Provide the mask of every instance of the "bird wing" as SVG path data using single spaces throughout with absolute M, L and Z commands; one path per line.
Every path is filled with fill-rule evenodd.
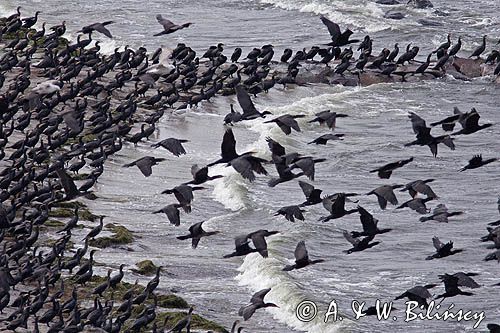
M 169 219 L 170 223 L 176 225 L 174 226 L 179 226 L 180 224 L 180 214 L 178 209 L 173 205 L 169 205 L 165 211 L 166 214 L 168 219 Z
M 62 115 L 62 117 L 65 123 L 71 131 L 75 132 L 79 132 L 81 128 L 80 122 L 76 119 L 75 114 L 72 112 L 67 112 Z
M 190 203 L 193 199 L 193 192 L 191 188 L 187 185 L 180 185 L 175 188 L 186 201 Z
M 200 167 L 196 164 L 195 164 L 191 166 L 191 173 L 194 178 L 199 172 L 206 172 L 207 175 L 208 173 L 208 167 L 202 168 L 198 168 Z M 204 170 L 202 169 L 206 169 L 206 171 Z
M 307 177 L 311 179 L 312 180 L 314 180 L 315 169 L 313 159 L 309 157 L 307 158 L 302 158 L 295 162 L 295 165 L 301 169 Z
M 251 304 L 240 308 L 238 314 L 241 316 L 243 316 L 244 320 L 247 320 L 252 317 L 252 316 L 257 308 L 256 307 L 254 304 Z
M 279 117 L 280 122 L 284 124 L 289 127 L 290 127 L 299 132 L 300 132 L 300 128 L 297 122 L 294 118 L 289 115 L 284 115 Z
M 464 272 L 459 272 L 452 275 L 458 278 L 458 284 L 459 286 L 463 286 L 471 288 L 478 288 L 481 286 L 480 285 Z
M 398 204 L 398 201 L 391 186 L 383 186 L 380 191 L 379 194 L 383 196 L 385 200 L 389 201 L 390 203 L 394 205 Z
M 358 245 L 360 242 L 360 240 L 351 236 L 351 235 L 348 231 L 344 230 L 343 233 L 344 238 L 354 246 Z
M 340 212 L 344 210 L 345 202 L 345 195 L 341 193 L 336 197 L 336 198 L 332 205 L 331 211 L 332 213 L 336 212 Z
M 250 115 L 258 114 L 258 112 L 255 107 L 249 95 L 245 89 L 242 85 L 237 85 L 235 89 L 236 89 L 237 99 L 240 106 L 243 111 L 243 114 L 247 116 Z
M 234 135 L 231 129 L 226 129 L 223 138 L 221 145 L 221 157 L 225 159 L 233 159 L 237 157 L 238 155 L 235 150 L 236 142 Z
M 409 112 L 409 117 L 412 123 L 412 127 L 415 134 L 419 134 L 421 131 L 423 129 L 427 127 L 426 124 L 425 120 L 416 114 L 412 112 Z
M 255 247 L 258 251 L 264 258 L 268 257 L 267 243 L 263 234 L 261 233 L 253 233 L 250 237 Z
M 250 301 L 253 304 L 263 302 L 264 299 L 267 294 L 271 289 L 272 288 L 265 288 L 267 289 L 263 289 L 255 293 L 252 297 Z
M 97 25 L 96 23 L 93 27 L 95 30 L 105 35 L 106 37 L 111 38 L 112 38 L 112 36 L 109 30 L 103 25 L 99 23 Z
M 166 31 L 176 26 L 176 24 L 175 24 L 171 21 L 162 17 L 160 14 L 156 16 L 157 21 L 161 24 Z
M 285 149 L 283 146 L 276 141 L 269 137 L 267 137 L 266 140 L 268 144 L 269 149 L 271 150 L 272 154 L 279 156 L 285 155 L 286 154 Z
M 376 231 L 376 219 L 374 219 L 373 215 L 372 215 L 362 207 L 358 205 L 358 209 L 360 216 L 360 220 L 364 231 L 369 234 L 374 234 Z
M 311 194 L 314 190 L 315 189 L 313 185 L 310 184 L 303 181 L 300 181 L 298 182 L 306 198 L 309 198 Z
M 149 177 L 152 173 L 152 165 L 150 160 L 145 157 L 146 158 L 142 158 L 134 162 L 135 164 L 139 169 L 145 177 Z
M 307 262 L 309 261 L 308 252 L 306 248 L 305 243 L 304 241 L 299 241 L 294 252 L 294 254 L 296 262 Z
M 431 187 L 422 181 L 416 181 L 412 186 L 413 189 L 418 192 L 421 193 L 425 194 L 428 197 L 437 197 L 436 195 L 431 188 Z
M 416 286 L 406 291 L 409 293 L 420 297 L 426 299 L 432 297 L 432 296 L 428 290 L 428 289 L 422 286 Z
M 63 187 L 67 197 L 72 197 L 75 195 L 79 194 L 79 192 L 72 178 L 68 175 L 64 169 L 57 169 L 56 172 L 57 174 L 60 179 L 61 184 Z
M 433 244 L 434 246 L 437 251 L 439 251 L 444 245 L 439 239 L 438 237 L 434 237 L 432 238 Z
M 239 173 L 241 174 L 243 178 L 247 179 L 251 182 L 255 180 L 255 175 L 253 172 L 252 168 L 252 164 L 244 157 L 239 157 L 235 159 L 234 159 L 230 162 L 231 166 Z
M 467 114 L 467 116 L 465 119 L 465 128 L 474 128 L 478 126 L 478 122 L 480 118 L 480 116 L 475 109 L 474 110 Z
M 334 201 L 330 198 L 328 197 L 324 197 L 322 200 L 323 207 L 328 211 L 331 213 L 332 211 Z
M 190 226 L 189 230 L 191 234 L 191 235 L 195 236 L 196 235 L 202 234 L 204 231 L 202 227 L 202 224 L 205 222 L 203 221 L 196 223 Z
M 181 141 L 177 139 L 173 138 L 169 138 L 163 141 L 162 142 L 162 146 L 168 150 L 173 154 L 176 156 L 180 156 L 182 154 L 186 154 L 186 152 L 182 145 Z
M 416 211 L 421 214 L 426 214 L 427 212 L 426 206 L 425 205 L 423 201 L 419 199 L 414 199 L 407 202 L 407 206 L 412 209 Z
M 326 25 L 331 36 L 331 38 L 334 44 L 337 42 L 341 35 L 341 33 L 339 25 L 326 18 L 325 16 L 321 15 L 320 18 L 323 24 Z

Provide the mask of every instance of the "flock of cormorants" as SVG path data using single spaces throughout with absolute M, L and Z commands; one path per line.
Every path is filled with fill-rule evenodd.
M 107 332 L 138 331 L 151 324 L 156 318 L 155 290 L 159 284 L 160 269 L 139 295 L 128 291 L 121 306 L 102 297 L 104 291 L 117 286 L 124 277 L 123 264 L 116 275 L 108 271 L 106 282 L 96 287 L 94 305 L 87 308 L 74 287 L 71 296 L 62 302 L 65 291 L 62 277 L 71 276 L 77 285 L 85 285 L 93 276 L 95 250 L 89 251 L 89 260 L 83 261 L 91 240 L 103 231 L 103 215 L 83 240 L 84 244 L 69 258 L 67 247 L 79 219 L 78 206 L 73 216 L 58 233 L 63 234 L 46 254 L 40 248 L 41 228 L 48 219 L 50 210 L 61 203 L 81 197 L 91 198 L 92 188 L 104 170 L 105 160 L 123 148 L 124 140 L 137 145 L 155 133 L 155 125 L 167 110 L 192 107 L 219 94 L 236 94 L 242 113 L 230 106 L 231 111 L 224 119 L 225 125 L 272 116 L 270 111 L 257 111 L 251 96 L 266 92 L 276 84 L 293 84 L 304 63 L 330 64 L 336 61 L 335 74 L 343 76 L 346 71 L 363 72 L 367 67 L 382 75 L 406 75 L 425 74 L 431 62 L 431 55 L 437 55 L 433 71 L 446 71 L 461 48 L 461 39 L 452 47 L 450 39 L 429 54 L 426 61 L 411 73 L 402 69 L 404 63 L 414 62 L 420 47 L 409 45 L 401 56 L 397 43 L 392 51 L 384 48 L 378 56 L 372 56 L 372 40 L 368 35 L 359 43 L 360 58 L 353 63 L 355 49 L 342 47 L 360 41 L 351 39 L 352 30 L 341 31 L 338 25 L 321 15 L 321 20 L 327 27 L 332 39 L 327 48 L 315 47 L 295 52 L 287 48 L 279 61 L 287 67 L 283 76 L 269 75 L 271 67 L 276 64 L 272 45 L 255 48 L 241 62 L 242 50 L 236 47 L 228 62 L 222 43 L 211 47 L 199 59 L 193 49 L 181 43 L 161 62 L 162 48 L 149 55 L 145 48 L 116 50 L 110 55 L 101 55 L 98 41 L 91 47 L 93 33 L 98 32 L 110 38 L 111 34 L 107 27 L 112 21 L 91 24 L 82 28 L 76 42 L 68 44 L 61 38 L 66 31 L 66 23 L 37 31 L 31 28 L 37 23 L 39 11 L 32 17 L 22 18 L 19 7 L 16 13 L 0 21 L 0 40 L 4 45 L 0 61 L 0 156 L 2 163 L 1 179 L 0 234 L 0 311 L 8 314 L 0 319 L 4 329 L 13 330 L 30 326 L 35 333 L 41 331 L 39 324 L 47 324 L 49 332 L 78 332 L 87 327 L 98 327 Z M 205 189 L 201 184 L 223 176 L 208 176 L 209 167 L 220 164 L 231 167 L 252 183 L 258 175 L 267 175 L 266 164 L 275 165 L 279 177 L 268 180 L 269 188 L 303 176 L 314 180 L 316 164 L 326 160 L 286 151 L 282 145 L 271 138 L 266 139 L 273 156 L 271 162 L 256 156 L 253 152 L 237 153 L 235 136 L 228 126 L 221 143 L 221 157 L 203 167 L 194 164 L 191 170 L 193 180 L 161 192 L 174 195 L 178 202 L 167 205 L 153 213 L 164 213 L 172 224 L 180 226 L 180 209 L 190 213 L 194 191 Z M 360 205 L 348 210 L 345 205 L 357 193 L 337 193 L 328 195 L 301 179 L 299 184 L 306 198 L 303 203 L 280 208 L 276 213 L 291 221 L 304 220 L 305 207 L 321 203 L 329 214 L 319 219 L 324 222 L 355 213 L 359 214 L 363 230 L 342 233 L 352 247 L 344 251 L 348 254 L 366 250 L 381 243 L 374 238 L 392 229 L 379 229 L 378 220 Z M 475 108 L 465 114 L 456 108 L 453 115 L 427 126 L 425 120 L 413 113 L 408 114 L 417 140 L 406 144 L 428 146 L 435 157 L 440 142 L 455 150 L 453 140 L 458 135 L 469 135 L 492 125 L 479 123 L 479 115 Z M 406 185 L 383 185 L 366 194 L 376 196 L 381 209 L 386 209 L 388 203 L 426 214 L 430 212 L 425 203 L 438 198 L 429 185 L 434 179 L 414 180 Z M 266 239 L 279 231 L 258 230 L 235 238 L 235 251 L 224 258 L 257 252 L 264 258 L 268 257 Z M 440 275 L 446 290 L 438 299 L 471 294 L 458 287 L 479 288 L 471 272 Z M 257 309 L 278 306 L 264 301 L 271 288 L 254 293 L 249 304 L 240 309 L 239 314 L 247 321 Z M 297 119 L 307 116 L 284 114 L 263 122 L 276 124 L 286 134 L 301 131 Z M 298 243 L 294 253 L 295 263 L 284 267 L 284 271 L 299 269 L 324 260 L 310 260 L 304 240 Z M 406 297 L 424 306 L 432 295 L 427 290 L 437 285 L 424 285 L 411 288 L 395 299 Z M 123 166 L 136 166 L 146 178 L 152 175 L 152 168 L 166 159 L 160 157 L 146 156 Z M 183 144 L 190 144 L 186 139 L 168 138 L 151 146 L 164 148 L 177 157 L 186 153 Z M 334 130 L 337 119 L 348 116 L 325 110 L 307 121 Z M 179 240 L 192 239 L 192 247 L 196 248 L 201 238 L 213 235 L 219 231 L 205 231 L 199 222 L 189 227 L 189 235 L 179 236 Z M 459 253 L 451 241 L 443 243 L 435 236 L 433 242 L 436 252 L 426 259 L 436 259 Z M 463 212 L 451 212 L 441 203 L 420 221 L 448 222 L 448 218 Z M 413 161 L 413 157 L 384 165 L 373 170 L 381 179 L 389 179 L 392 173 Z M 500 247 L 500 221 L 492 222 L 483 241 L 493 241 L 495 250 Z M 158 36 L 189 27 L 190 23 L 177 25 L 159 15 L 157 19 L 164 29 Z M 481 167 L 497 160 L 476 155 L 460 171 Z M 326 145 L 329 140 L 343 140 L 345 135 L 328 133 L 313 140 L 310 144 Z M 149 296 L 155 300 L 126 325 L 134 305 L 143 303 Z M 192 307 L 186 317 L 167 331 L 180 332 L 191 325 Z M 494 76 L 500 73 L 500 52 L 493 50 L 485 63 L 497 63 Z M 394 191 L 397 187 L 409 192 L 411 199 L 400 205 Z M 452 132 L 457 122 L 462 128 L 450 134 L 433 136 L 430 131 L 439 124 L 444 131 Z M 74 180 L 71 174 L 76 174 L 87 165 L 92 170 L 84 180 Z M 486 35 L 482 43 L 470 56 L 479 58 L 486 47 Z M 500 260 L 500 249 L 484 258 Z M 130 135 L 134 123 L 141 123 L 139 132 Z M 231 331 L 241 331 L 236 320 Z M 19 297 L 11 300 L 14 291 Z M 60 280 L 60 289 L 54 286 Z M 159 331 L 155 324 L 151 330 Z

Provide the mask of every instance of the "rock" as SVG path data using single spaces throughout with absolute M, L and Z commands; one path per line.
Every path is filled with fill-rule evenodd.
M 443 24 L 442 22 L 426 19 L 418 19 L 417 22 L 422 25 L 425 26 L 443 26 Z
M 403 19 L 406 15 L 405 13 L 399 11 L 395 11 L 391 10 L 389 11 L 388 11 L 384 14 L 384 18 L 390 19 L 399 20 Z
M 467 77 L 470 78 L 480 77 L 482 73 L 481 63 L 482 65 L 484 61 L 485 60 L 479 59 L 474 59 L 458 58 L 458 57 L 454 59 L 453 64 L 456 69 L 461 73 Z
M 395 5 L 400 4 L 400 2 L 396 0 L 377 0 L 376 3 L 384 5 Z
M 431 8 L 433 7 L 433 4 L 428 0 L 411 0 L 407 3 L 409 4 L 416 8 L 420 9 Z

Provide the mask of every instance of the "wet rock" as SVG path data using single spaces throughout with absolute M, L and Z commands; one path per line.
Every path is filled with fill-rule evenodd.
M 417 22 L 422 25 L 425 26 L 443 26 L 443 23 L 438 21 L 427 19 L 418 19 Z
M 396 0 L 377 0 L 376 3 L 384 5 L 395 5 L 400 4 L 400 2 Z
M 389 11 L 388 11 L 384 14 L 384 18 L 390 19 L 399 20 L 403 19 L 406 15 L 405 13 L 399 11 L 395 11 L 391 10 Z
M 480 77 L 482 73 L 481 63 L 482 65 L 484 61 L 485 60 L 479 59 L 478 59 L 455 58 L 453 64 L 456 69 L 467 77 L 470 78 Z
M 407 3 L 410 5 L 416 8 L 423 9 L 428 8 L 432 8 L 433 6 L 433 4 L 428 0 L 411 0 Z

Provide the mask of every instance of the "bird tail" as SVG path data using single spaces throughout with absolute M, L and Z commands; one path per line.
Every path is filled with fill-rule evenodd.
M 294 269 L 295 269 L 295 265 L 286 265 L 283 269 L 283 271 L 290 271 Z
M 128 167 L 126 168 L 131 167 L 135 165 L 132 161 L 132 163 L 125 164 L 121 167 Z
M 432 220 L 432 217 L 421 217 L 420 220 L 420 222 L 424 222 L 427 221 Z
M 268 186 L 270 187 L 274 187 L 280 183 L 281 181 L 281 179 L 277 178 L 273 178 L 268 181 Z

